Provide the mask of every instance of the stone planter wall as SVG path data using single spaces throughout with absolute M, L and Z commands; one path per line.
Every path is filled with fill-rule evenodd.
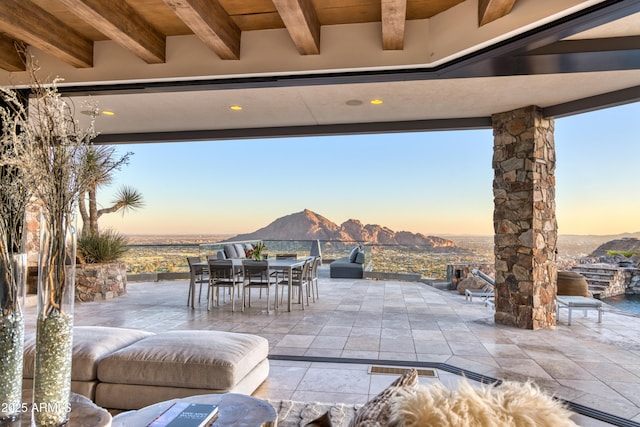
M 117 262 L 113 263 L 89 264 L 76 264 L 76 284 L 75 297 L 76 301 L 85 302 L 111 299 L 125 294 L 127 282 L 126 269 L 126 263 L 122 262 Z

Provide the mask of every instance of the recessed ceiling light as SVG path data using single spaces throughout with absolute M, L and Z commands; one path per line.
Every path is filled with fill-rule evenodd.
M 361 100 L 357 99 L 346 100 L 345 104 L 349 106 L 357 106 L 362 105 L 363 102 Z
M 103 110 L 101 113 L 104 115 L 110 116 L 114 116 L 116 113 L 114 111 L 108 110 Z
M 383 104 L 384 101 L 381 99 L 373 99 L 369 102 L 373 105 L 378 105 Z
M 236 111 L 240 111 L 244 108 L 242 106 L 238 105 L 232 105 L 228 108 L 231 110 Z

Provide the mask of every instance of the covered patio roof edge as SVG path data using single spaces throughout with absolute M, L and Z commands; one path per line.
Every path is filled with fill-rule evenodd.
M 489 129 L 493 126 L 490 117 L 476 117 L 474 118 L 444 119 L 405 121 L 338 124 L 303 126 L 267 127 L 240 129 L 218 129 L 138 133 L 106 134 L 98 135 L 93 142 L 97 144 L 120 144 L 174 142 L 188 142 L 263 138 L 278 138 L 369 134 L 457 130 Z

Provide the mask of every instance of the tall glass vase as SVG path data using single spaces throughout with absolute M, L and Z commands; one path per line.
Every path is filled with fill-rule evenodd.
M 26 284 L 27 262 L 27 254 L 10 254 L 6 257 L 0 257 L 0 401 L 0 424 L 15 419 L 22 411 L 22 388 L 23 366 L 24 336 L 24 316 L 23 312 Z
M 41 217 L 41 224 L 38 281 L 38 296 L 36 342 L 36 352 L 34 372 L 33 409 L 32 420 L 35 425 L 41 427 L 62 426 L 68 421 L 70 414 L 70 402 L 73 312 L 75 280 L 76 238 L 75 218 L 64 216 L 52 219 L 56 222 L 52 222 L 50 218 Z

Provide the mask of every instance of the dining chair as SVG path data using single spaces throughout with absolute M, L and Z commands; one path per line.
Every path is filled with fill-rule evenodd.
M 272 271 L 271 275 L 275 280 L 277 282 L 281 280 L 283 280 L 287 278 L 287 274 L 285 271 L 277 270 L 273 272 Z M 281 254 L 276 254 L 276 260 L 288 259 L 293 260 L 297 260 L 297 253 L 283 253 Z M 277 298 L 277 293 L 276 295 L 276 300 Z
M 242 267 L 240 266 L 234 265 L 235 280 L 237 285 L 238 290 L 237 288 L 238 295 L 239 295 L 241 291 L 242 275 Z M 226 258 L 221 257 L 221 253 L 224 254 L 224 252 L 223 251 L 219 251 L 215 254 L 206 255 L 207 261 L 218 260 L 226 260 Z
M 209 286 L 207 294 L 208 301 L 207 306 L 208 311 L 213 306 L 220 306 L 220 288 L 228 288 L 230 292 L 231 296 L 232 312 L 235 311 L 235 291 L 237 282 L 236 275 L 234 272 L 233 262 L 230 260 L 226 260 L 208 259 L 209 273 Z
M 320 260 L 320 257 L 314 256 L 308 271 L 308 281 L 309 287 L 308 292 L 311 292 L 313 302 L 319 299 L 318 278 L 318 268 Z
M 201 302 L 202 284 L 209 283 L 209 279 L 207 275 L 207 269 L 203 266 L 193 265 L 202 261 L 200 257 L 187 257 L 190 273 L 194 279 L 194 292 L 195 290 L 195 284 L 200 284 L 198 300 L 199 304 Z M 189 286 L 188 298 L 187 305 L 189 305 L 191 297 L 192 288 L 193 287 Z
M 302 306 L 303 311 L 304 309 L 304 293 L 306 289 L 307 307 L 309 304 L 309 274 L 308 272 L 312 262 L 311 258 L 307 258 L 304 263 L 300 268 L 293 269 L 291 280 L 291 291 L 297 290 L 298 294 L 298 301 Z M 277 285 L 283 286 L 281 293 L 281 302 L 282 304 L 284 288 L 289 288 L 289 280 L 285 278 L 276 283 L 276 301 L 277 299 Z
M 269 313 L 270 308 L 270 288 L 275 283 L 269 273 L 268 261 L 246 260 L 242 260 L 243 280 L 243 308 L 245 305 L 247 292 L 248 294 L 248 306 L 251 307 L 251 290 L 255 288 L 266 289 L 267 299 L 267 313 Z M 275 300 L 277 301 L 277 289 Z

